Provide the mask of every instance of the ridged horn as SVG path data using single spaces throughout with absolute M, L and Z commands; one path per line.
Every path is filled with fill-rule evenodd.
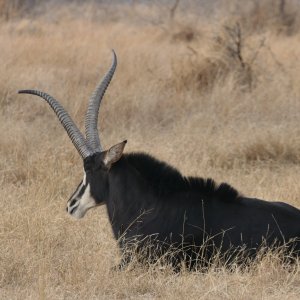
M 48 94 L 37 90 L 19 90 L 18 93 L 21 94 L 30 94 L 38 96 L 44 99 L 50 106 L 53 110 L 57 116 L 59 120 L 65 129 L 72 142 L 83 159 L 91 155 L 92 155 L 93 151 L 87 143 L 84 137 L 71 118 L 67 112 L 61 104 L 54 98 Z
M 101 81 L 97 86 L 89 100 L 88 107 L 85 118 L 85 129 L 86 139 L 90 147 L 94 153 L 103 151 L 101 146 L 99 134 L 97 124 L 98 126 L 98 117 L 101 101 L 110 82 L 113 76 L 117 66 L 117 59 L 116 54 L 114 50 L 112 50 L 113 55 L 113 59 L 112 64 L 110 68 Z

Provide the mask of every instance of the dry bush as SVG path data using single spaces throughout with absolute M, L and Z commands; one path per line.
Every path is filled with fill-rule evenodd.
M 151 7 L 151 12 L 158 16 L 159 20 L 147 19 L 150 24 L 155 24 L 161 32 L 159 36 L 160 39 L 170 39 L 176 50 L 176 56 L 170 56 L 173 76 L 169 83 L 179 90 L 186 89 L 197 89 L 201 90 L 212 87 L 215 82 L 219 82 L 229 77 L 236 85 L 243 89 L 251 89 L 259 81 L 265 81 L 269 75 L 265 71 L 269 71 L 270 65 L 265 65 L 265 57 L 261 58 L 261 52 L 271 52 L 266 55 L 273 60 L 271 64 L 275 65 L 276 71 L 286 73 L 284 68 L 272 52 L 268 38 L 279 33 L 290 35 L 296 33 L 298 18 L 297 12 L 299 7 L 296 2 L 283 0 L 276 2 L 268 0 L 264 1 L 240 1 L 221 5 L 223 10 L 216 13 L 216 18 L 220 18 L 217 25 L 209 21 L 209 9 L 203 4 L 204 10 L 200 9 L 199 3 L 191 5 L 192 0 L 186 3 L 187 9 L 182 11 L 181 1 L 174 1 L 173 5 Z M 149 7 L 141 5 L 135 5 L 135 10 L 138 16 L 142 6 L 144 15 L 149 11 Z M 203 17 L 206 8 L 207 17 Z M 198 17 L 201 10 L 201 18 Z
M 246 34 L 239 22 L 225 22 L 212 32 L 207 34 L 197 32 L 198 28 L 194 28 L 181 26 L 181 31 L 173 35 L 172 38 L 178 48 L 178 43 L 182 53 L 180 57 L 176 57 L 172 64 L 173 72 L 178 74 L 171 83 L 180 89 L 184 88 L 189 89 L 189 88 L 201 90 L 211 89 L 216 82 L 220 83 L 229 78 L 240 88 L 245 90 L 253 88 L 257 81 L 264 77 L 261 66 L 257 67 L 260 62 L 257 62 L 258 54 L 264 46 L 264 39 L 254 42 L 249 42 L 250 38 Z M 253 45 L 249 48 L 249 43 Z
M 298 33 L 299 23 L 299 2 L 291 0 L 280 0 L 276 1 L 270 0 L 261 1 L 253 0 L 251 1 L 233 1 L 229 7 L 227 3 L 224 9 L 240 22 L 246 30 L 252 33 L 255 32 L 263 33 L 261 32 L 271 31 L 276 34 L 291 35 Z

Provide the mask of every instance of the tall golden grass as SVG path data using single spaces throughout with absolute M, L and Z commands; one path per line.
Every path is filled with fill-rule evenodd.
M 281 200 L 300 207 L 300 137 L 300 103 L 299 66 L 300 42 L 298 33 L 274 30 L 273 22 L 260 31 L 246 26 L 241 20 L 229 19 L 225 12 L 217 23 L 211 19 L 200 19 L 191 13 L 178 11 L 173 18 L 153 22 L 162 9 L 158 6 L 148 6 L 136 4 L 133 11 L 131 6 L 121 6 L 110 16 L 111 8 L 82 6 L 79 13 L 74 7 L 62 6 L 59 10 L 49 11 L 38 16 L 26 15 L 21 18 L 12 17 L 0 23 L 0 126 L 1 130 L 0 147 L 1 214 L 0 223 L 0 299 L 200 299 L 298 299 L 300 293 L 299 280 L 300 263 L 287 268 L 276 253 L 271 253 L 258 260 L 245 270 L 237 267 L 230 271 L 223 267 L 212 268 L 203 274 L 199 272 L 174 274 L 168 269 L 139 267 L 121 272 L 111 271 L 119 259 L 119 253 L 110 228 L 104 207 L 93 210 L 81 221 L 73 221 L 65 212 L 66 201 L 82 177 L 82 162 L 58 121 L 45 103 L 34 97 L 16 95 L 17 89 L 36 88 L 48 92 L 59 99 L 82 129 L 87 100 L 98 80 L 107 69 L 111 60 L 111 47 L 117 52 L 119 63 L 116 74 L 105 96 L 100 113 L 101 138 L 106 147 L 128 138 L 127 151 L 144 151 L 166 161 L 181 170 L 184 174 L 215 178 L 218 182 L 226 181 L 248 196 L 271 200 Z

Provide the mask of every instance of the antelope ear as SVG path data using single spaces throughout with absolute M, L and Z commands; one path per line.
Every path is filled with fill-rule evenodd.
M 108 169 L 110 168 L 112 164 L 118 161 L 121 157 L 123 153 L 123 151 L 127 142 L 127 140 L 124 141 L 113 146 L 108 150 L 105 153 L 105 155 L 103 159 L 103 162 Z

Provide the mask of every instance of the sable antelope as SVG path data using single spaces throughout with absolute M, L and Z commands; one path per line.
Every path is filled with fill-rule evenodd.
M 191 177 L 185 177 L 173 167 L 146 154 L 140 153 L 122 154 L 127 141 L 121 142 L 104 151 L 101 145 L 97 127 L 99 107 L 104 94 L 114 74 L 117 64 L 116 54 L 113 50 L 113 59 L 111 67 L 96 88 L 89 101 L 85 119 L 85 138 L 69 115 L 59 102 L 51 96 L 43 92 L 35 90 L 20 90 L 19 93 L 36 95 L 42 98 L 50 105 L 65 129 L 75 147 L 83 159 L 84 175 L 83 179 L 67 203 L 67 212 L 75 218 L 82 218 L 90 208 L 100 205 L 105 204 L 115 238 L 119 240 L 120 249 L 124 251 L 131 242 L 139 242 L 138 250 L 147 244 L 148 250 L 162 254 L 172 247 L 180 250 L 175 258 L 176 263 L 187 257 L 195 260 L 204 241 L 209 241 L 208 249 L 205 253 L 205 259 L 209 258 L 212 252 L 212 247 L 216 247 L 222 253 L 241 247 L 255 255 L 262 244 L 269 246 L 280 245 L 292 240 L 293 249 L 298 253 L 300 249 L 300 210 L 288 204 L 280 202 L 271 202 L 243 197 L 233 188 L 225 183 L 218 185 L 211 179 L 206 179 Z M 131 258 L 125 257 L 123 264 Z

